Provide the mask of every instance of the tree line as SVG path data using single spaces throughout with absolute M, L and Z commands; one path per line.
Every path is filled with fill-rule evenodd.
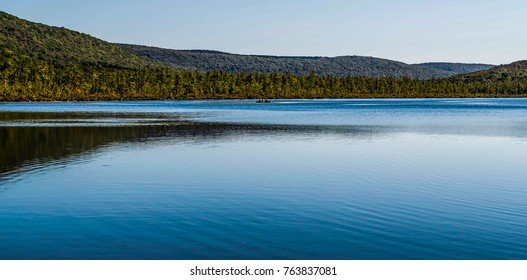
M 5 48 L 0 48 L 0 101 L 62 101 L 85 100 L 166 100 L 219 99 L 246 99 L 327 98 L 420 98 L 443 97 L 527 97 L 527 84 L 526 80 L 472 81 L 456 78 L 423 80 L 385 77 L 378 78 L 368 77 L 339 77 L 314 75 L 299 75 L 275 73 L 230 73 L 218 71 L 200 72 L 166 68 L 146 69 L 133 69 L 86 64 L 80 65 L 71 65 L 56 63 L 37 62 L 29 57 L 16 54 Z

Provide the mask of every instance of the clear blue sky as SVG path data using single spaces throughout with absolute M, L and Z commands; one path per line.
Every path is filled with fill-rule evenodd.
M 380 57 L 411 63 L 431 61 L 472 62 L 503 64 L 527 58 L 527 0 L 445 0 L 437 1 L 415 0 L 305 0 L 229 0 L 225 1 L 201 0 L 151 0 L 147 1 L 129 0 L 88 0 L 84 1 L 64 0 L 1 0 L 0 9 L 22 18 L 51 25 L 60 26 L 90 34 L 111 42 L 131 43 L 177 49 L 208 49 L 245 54 L 338 56 L 343 55 L 360 55 Z

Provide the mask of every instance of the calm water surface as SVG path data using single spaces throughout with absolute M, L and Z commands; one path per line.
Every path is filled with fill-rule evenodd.
M 84 103 L 0 103 L 0 259 L 527 259 L 527 99 L 432 99 L 426 100 L 281 100 L 266 105 L 246 101 L 108 102 Z

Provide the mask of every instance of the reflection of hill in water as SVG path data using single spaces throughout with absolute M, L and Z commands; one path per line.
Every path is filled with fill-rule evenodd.
M 261 137 L 281 135 L 298 135 L 343 134 L 353 137 L 364 137 L 373 133 L 378 133 L 379 128 L 365 127 L 294 126 L 274 125 L 251 125 L 200 123 L 184 121 L 179 121 L 175 115 L 137 114 L 66 113 L 22 113 L 0 112 L 0 176 L 28 169 L 38 168 L 50 163 L 74 160 L 83 155 L 94 152 L 99 148 L 119 143 L 134 142 L 149 142 L 169 139 L 175 141 L 200 143 L 250 136 L 256 136 Z

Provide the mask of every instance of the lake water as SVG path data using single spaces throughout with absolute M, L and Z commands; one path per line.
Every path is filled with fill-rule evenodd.
M 189 101 L 54 103 L 0 103 L 0 259 L 527 259 L 527 99 L 418 99 L 412 100 L 280 100 L 265 105 L 249 101 Z

